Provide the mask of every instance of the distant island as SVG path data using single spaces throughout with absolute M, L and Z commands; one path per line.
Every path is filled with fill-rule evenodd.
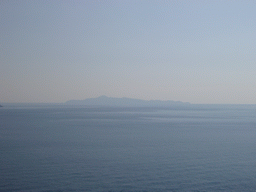
M 0 107 L 3 107 L 1 104 Z
M 127 98 L 126 97 L 120 98 L 116 98 L 104 96 L 99 96 L 101 97 L 94 98 L 90 98 L 83 100 L 70 100 L 65 103 L 65 104 L 74 105 L 82 105 L 101 106 L 119 106 L 138 107 L 161 107 L 177 105 L 187 105 L 191 104 L 187 102 L 176 101 L 166 100 L 168 101 L 156 100 L 146 100 Z

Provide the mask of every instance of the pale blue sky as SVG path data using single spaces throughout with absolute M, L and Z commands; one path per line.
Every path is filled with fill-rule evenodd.
M 0 1 L 0 102 L 64 102 L 71 99 L 83 99 L 105 95 L 113 97 L 126 97 L 144 99 L 177 100 L 194 103 L 215 103 L 256 104 L 256 8 L 256 1 L 201 0 L 139 1 L 100 1 L 96 0 L 88 1 L 45 1 Z

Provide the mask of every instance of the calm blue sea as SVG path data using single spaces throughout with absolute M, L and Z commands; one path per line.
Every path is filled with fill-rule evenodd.
M 137 192 L 176 191 L 256 191 L 256 105 L 194 105 L 164 108 L 134 108 L 80 107 L 47 105 L 37 106 L 17 106 L 13 105 L 0 108 L 0 192 L 18 191 L 27 192 L 41 191 L 50 192 L 90 191 L 123 192 L 133 191 Z

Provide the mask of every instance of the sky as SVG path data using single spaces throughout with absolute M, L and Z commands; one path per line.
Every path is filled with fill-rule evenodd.
M 256 104 L 256 11 L 256 1 L 252 0 L 194 0 L 160 0 L 151 1 L 120 0 L 56 1 L 45 0 L 37 1 L 8 1 L 0 0 L 0 103 L 28 102 L 39 103 L 65 102 L 72 99 L 80 100 L 97 97 L 104 95 L 111 97 L 125 97 L 149 100 L 170 100 L 188 102 L 198 104 Z

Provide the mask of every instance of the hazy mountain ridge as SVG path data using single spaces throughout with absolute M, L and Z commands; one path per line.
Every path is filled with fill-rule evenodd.
M 138 106 L 163 106 L 182 105 L 187 105 L 191 103 L 186 102 L 176 101 L 166 100 L 168 101 L 156 100 L 149 100 L 135 99 L 123 97 L 124 98 L 116 98 L 104 96 L 101 96 L 96 98 L 91 98 L 83 100 L 70 100 L 66 102 L 66 104 L 77 105 L 89 105 L 108 106 L 133 106 L 131 107 Z

